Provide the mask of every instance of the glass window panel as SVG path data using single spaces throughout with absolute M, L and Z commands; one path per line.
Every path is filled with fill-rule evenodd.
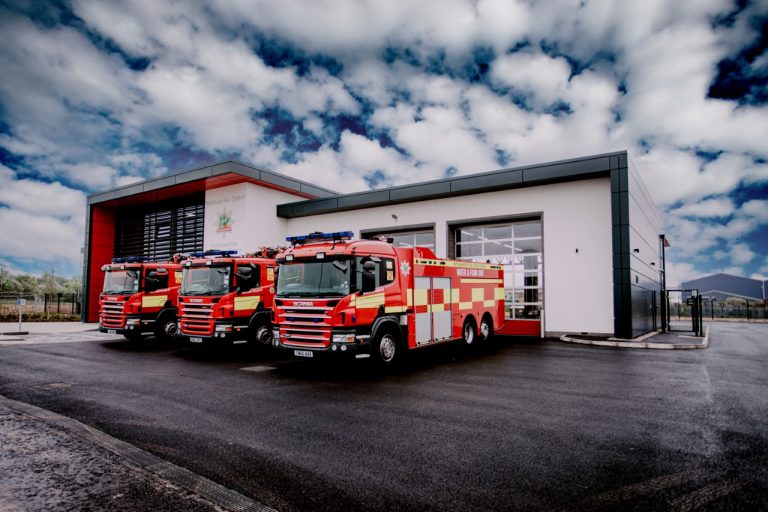
M 415 245 L 433 248 L 435 244 L 435 236 L 433 232 L 423 232 L 414 234 L 415 240 Z
M 501 255 L 510 254 L 512 251 L 511 242 L 506 242 L 493 241 L 484 243 L 484 255 Z
M 482 256 L 482 243 L 476 244 L 457 244 L 457 257 L 475 257 Z
M 457 242 L 477 242 L 482 240 L 482 228 L 463 228 L 458 230 L 457 229 L 456 238 Z
M 514 234 L 515 238 L 531 237 L 536 236 L 541 236 L 541 222 L 536 222 L 534 223 L 528 223 L 514 224 Z
M 541 240 L 539 237 L 538 239 L 520 240 L 515 239 L 515 252 L 525 254 L 528 253 L 537 253 L 541 252 Z
M 512 233 L 511 225 L 506 225 L 500 226 L 485 227 L 483 235 L 486 239 L 491 240 L 507 239 L 511 239 Z
M 522 280 L 522 284 L 525 286 L 538 286 L 539 282 L 538 275 L 536 274 L 526 274 L 522 276 L 521 275 Z
M 541 257 L 539 254 L 534 256 L 525 256 L 523 259 L 523 266 L 525 270 L 533 270 L 540 271 L 541 261 Z
M 413 235 L 409 234 L 400 234 L 398 235 L 392 235 L 391 237 L 393 240 L 393 245 L 397 247 L 413 247 Z

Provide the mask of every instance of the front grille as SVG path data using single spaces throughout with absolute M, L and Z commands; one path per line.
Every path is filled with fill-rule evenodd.
M 330 345 L 331 337 L 331 313 L 334 307 L 326 306 L 314 306 L 310 307 L 285 306 L 278 309 L 277 320 L 280 326 L 280 332 L 281 340 L 284 345 L 291 345 L 309 347 L 326 347 Z
M 103 328 L 123 329 L 125 325 L 124 306 L 126 301 L 106 301 L 102 302 L 101 317 L 100 321 Z
M 208 336 L 213 335 L 214 326 L 213 315 L 214 303 L 180 303 L 181 331 L 185 335 Z

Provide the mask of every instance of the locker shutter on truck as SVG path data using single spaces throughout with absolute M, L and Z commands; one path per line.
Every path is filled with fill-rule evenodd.
M 452 337 L 452 326 L 451 279 L 446 277 L 433 278 L 427 277 L 415 277 L 414 284 L 415 337 L 418 345 L 446 339 Z

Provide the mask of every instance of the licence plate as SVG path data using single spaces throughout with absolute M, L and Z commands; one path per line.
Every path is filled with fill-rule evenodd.
M 311 351 L 298 350 L 294 350 L 294 354 L 295 356 L 313 358 L 315 354 Z
M 197 343 L 202 343 L 203 341 L 204 340 L 200 337 L 190 337 L 190 342 Z
M 108 330 L 107 333 L 110 334 L 114 335 L 117 334 L 116 330 Z

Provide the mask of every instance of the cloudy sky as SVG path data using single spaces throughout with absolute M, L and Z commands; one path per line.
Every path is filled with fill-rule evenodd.
M 669 253 L 671 282 L 716 271 L 751 276 L 768 274 L 768 1 L 726 0 L 627 1 L 601 0 L 522 1 L 506 0 L 330 0 L 298 1 L 212 0 L 206 3 L 159 0 L 0 2 L 0 263 L 13 271 L 40 272 L 55 264 L 58 274 L 79 274 L 86 194 L 230 157 L 345 192 L 627 149 L 664 214 L 673 247 Z

